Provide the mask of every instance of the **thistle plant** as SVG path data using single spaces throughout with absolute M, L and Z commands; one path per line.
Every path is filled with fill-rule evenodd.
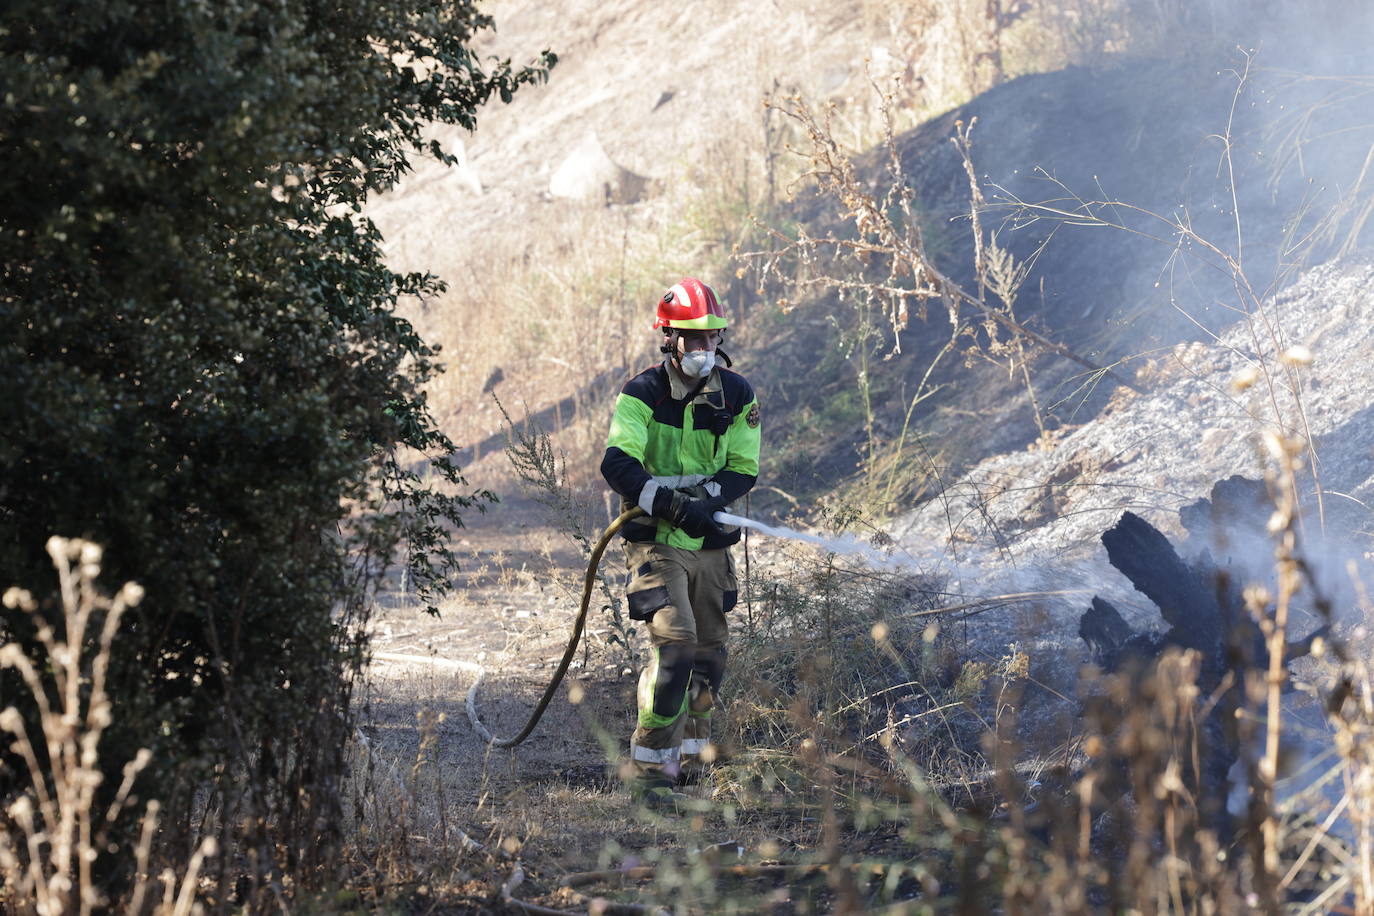
M 566 456 L 556 451 L 550 436 L 531 418 L 527 417 L 522 427 L 516 423 L 493 391 L 492 396 L 504 420 L 508 441 L 505 451 L 508 459 L 529 495 L 548 510 L 550 519 L 576 542 L 584 557 L 590 557 L 596 533 L 588 531 L 584 521 L 589 515 L 589 500 L 575 491 L 568 481 L 566 471 Z M 598 569 L 597 579 L 604 602 L 602 609 L 609 614 L 607 642 L 620 647 L 620 665 L 632 667 L 638 662 L 632 642 L 636 629 L 624 612 L 623 604 L 606 572 Z
M 13 586 L 3 594 L 4 609 L 32 617 L 37 652 L 11 640 L 0 647 L 0 667 L 17 673 L 27 692 L 0 713 L 0 728 L 13 739 L 9 750 L 24 766 L 18 782 L 25 787 L 6 806 L 0 821 L 0 871 L 6 885 L 0 899 L 8 910 L 52 916 L 69 913 L 86 914 L 110 905 L 98 878 L 100 862 L 120 853 L 113 829 L 124 813 L 135 805 L 134 784 L 153 756 L 147 748 L 140 749 L 122 768 L 122 780 L 108 803 L 100 791 L 104 778 L 99 744 L 115 713 L 105 683 L 122 614 L 142 600 L 143 587 L 129 581 L 110 599 L 95 587 L 102 557 L 101 547 L 85 540 L 51 537 L 45 545 L 58 573 L 62 616 L 57 628 L 44 616 L 39 603 L 29 591 Z M 180 883 L 171 869 L 162 871 L 163 896 L 154 911 L 162 915 L 193 912 L 195 879 L 206 856 L 215 855 L 215 839 L 206 838 L 192 857 Z M 144 807 L 127 912 L 142 913 L 149 888 L 149 859 L 159 811 L 158 802 L 150 801 Z

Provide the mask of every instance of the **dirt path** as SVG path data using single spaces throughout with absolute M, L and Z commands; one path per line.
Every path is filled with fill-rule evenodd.
M 409 819 L 411 836 L 453 851 L 461 842 L 459 830 L 491 850 L 513 851 L 533 842 L 536 848 L 575 852 L 565 866 L 570 870 L 595 866 L 601 838 L 587 835 L 599 820 L 586 818 L 588 803 L 604 807 L 633 835 L 630 805 L 614 776 L 614 761 L 632 726 L 634 687 L 624 650 L 607 642 L 609 617 L 595 604 L 584 641 L 563 684 L 533 734 L 516 749 L 492 749 L 473 731 L 464 703 L 475 676 L 452 662 L 478 663 L 486 670 L 477 703 L 483 723 L 498 737 L 518 732 L 536 705 L 564 651 L 579 606 L 585 561 L 574 540 L 546 524 L 541 506 L 515 496 L 508 496 L 484 516 L 474 515 L 455 541 L 463 566 L 459 588 L 437 618 L 426 614 L 409 595 L 394 594 L 373 620 L 373 654 L 413 656 L 431 663 L 374 660 L 359 693 L 360 731 L 368 738 L 376 791 Z M 617 574 L 621 560 L 614 544 L 605 559 L 606 569 Z
M 455 540 L 463 565 L 456 592 L 435 617 L 424 612 L 410 594 L 393 595 L 373 621 L 373 652 L 433 659 L 433 664 L 375 660 L 369 673 L 366 710 L 377 729 L 403 728 L 411 733 L 408 744 L 419 747 L 419 730 L 414 720 L 428 712 L 440 714 L 438 752 L 447 763 L 467 770 L 489 756 L 464 712 L 464 698 L 475 677 L 469 671 L 455 670 L 449 662 L 477 663 L 486 669 L 478 704 L 485 725 L 498 736 L 510 736 L 524 724 L 563 654 L 579 606 L 585 562 L 575 542 L 545 524 L 535 503 L 509 498 L 486 515 L 474 516 Z M 533 735 L 518 749 L 493 755 L 528 778 L 546 776 L 574 764 L 603 759 L 599 746 L 581 725 L 584 711 L 617 706 L 623 689 L 623 654 L 607 643 L 607 617 L 594 608 L 587 635 L 571 667 L 566 684 Z M 567 694 L 576 683 L 587 698 L 581 711 L 568 702 Z M 619 559 L 614 545 L 603 561 L 608 571 L 618 573 Z

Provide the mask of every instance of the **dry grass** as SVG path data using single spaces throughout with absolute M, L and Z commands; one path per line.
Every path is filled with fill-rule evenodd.
M 989 658 L 921 619 L 889 616 L 893 606 L 909 607 L 911 583 L 877 580 L 814 556 L 758 575 L 738 627 L 722 760 L 681 819 L 647 816 L 622 799 L 612 782 L 512 789 L 519 844 L 485 865 L 491 899 L 520 862 L 524 891 L 551 908 L 596 911 L 592 898 L 561 895 L 557 878 L 574 869 L 621 868 L 623 880 L 597 886 L 621 904 L 686 912 L 935 912 L 947 909 L 1018 912 L 1232 912 L 1374 908 L 1369 892 L 1368 829 L 1361 825 L 1353 846 L 1329 824 L 1310 824 L 1277 792 L 1285 728 L 1278 691 L 1286 676 L 1275 655 L 1258 675 L 1245 717 L 1266 727 L 1249 764 L 1252 802 L 1239 835 L 1211 821 L 1198 796 L 1197 758 L 1207 740 L 1200 727 L 1213 698 L 1197 692 L 1197 657 L 1170 653 L 1149 673 L 1100 682 L 1087 715 L 1065 740 L 1026 742 L 1024 702 L 1040 660 L 1017 650 Z M 836 277 L 891 295 L 868 300 L 867 324 L 878 332 L 902 326 L 906 296 L 943 304 L 949 291 L 929 269 L 916 220 L 882 222 L 900 201 L 859 189 L 834 139 L 837 131 L 863 138 L 880 124 L 837 106 L 829 123 L 800 105 L 788 111 L 822 153 L 812 164 L 832 179 L 863 231 L 873 231 L 864 253 L 881 264 Z M 607 333 L 596 365 L 610 365 L 639 339 L 642 308 L 622 291 L 577 282 L 576 276 L 608 274 L 596 264 L 655 264 L 637 255 L 627 230 L 616 248 L 609 211 L 583 214 L 588 228 L 600 223 L 599 248 L 571 274 L 554 274 L 546 290 L 576 288 Z M 1033 392 L 1026 345 L 1046 346 L 1020 330 L 1014 312 L 1016 264 L 999 262 L 995 239 L 978 232 L 980 268 L 988 288 L 955 296 L 974 316 L 953 321 L 956 331 L 987 319 L 1005 333 L 987 338 L 988 354 L 1019 368 Z M 1349 790 L 1339 804 L 1353 813 L 1368 809 L 1369 672 L 1332 650 L 1330 703 Z M 1287 636 L 1286 608 L 1303 584 L 1294 506 L 1280 500 L 1277 545 L 1281 592 L 1275 602 L 1255 604 L 1273 648 Z M 1107 25 L 1108 4 L 1055 4 L 1065 42 L 1104 56 L 1119 52 L 1119 33 Z M 891 496 L 894 475 L 910 468 L 904 445 L 895 455 L 871 453 L 866 481 Z M 1276 493 L 1295 493 L 1294 439 L 1274 437 Z M 1276 387 L 1299 366 L 1288 349 L 1274 345 L 1268 366 Z M 728 841 L 744 849 L 747 873 L 728 870 L 709 844 Z M 927 271 L 928 288 L 881 289 L 887 280 Z M 704 219 L 712 239 L 728 239 L 729 215 Z M 1174 26 L 1161 17 L 1156 31 L 1135 36 L 1141 44 L 1163 40 Z M 605 726 L 607 767 L 616 758 L 613 724 Z M 1030 16 L 999 38 L 1011 50 Z M 1190 11 L 1160 5 L 1160 15 L 1191 21 Z M 621 312 L 590 307 L 612 300 L 633 303 Z M 570 454 L 599 453 L 597 436 Z M 690 233 L 669 247 L 692 253 Z M 528 356 L 553 339 L 540 331 Z M 893 111 L 908 102 L 889 95 Z
M 520 225 L 479 241 L 468 262 L 470 274 L 450 277 L 451 291 L 425 307 L 415 320 L 425 337 L 443 345 L 453 369 L 434 384 L 430 394 L 460 441 L 476 441 L 500 432 L 503 420 L 486 393 L 493 389 L 517 416 L 545 408 L 571 396 L 571 403 L 553 417 L 557 442 L 577 476 L 585 474 L 602 448 L 607 395 L 624 377 L 657 359 L 651 330 L 653 306 L 665 287 L 683 275 L 698 274 L 724 293 L 731 270 L 729 259 L 750 206 L 758 203 L 759 172 L 745 150 L 720 148 L 707 163 L 682 167 L 660 196 L 637 205 L 608 207 L 565 201 L 549 202 L 538 226 Z M 745 313 L 732 313 L 732 339 L 748 326 Z M 742 196 L 743 175 L 755 175 L 751 200 Z M 589 382 L 600 377 L 605 383 L 590 389 Z
M 580 682 L 581 703 L 566 708 L 593 743 L 565 758 L 572 766 L 532 780 L 506 755 L 453 756 L 476 741 L 435 698 L 460 695 L 443 674 L 404 677 L 390 698 L 412 718 L 365 732 L 355 746 L 350 869 L 342 890 L 299 902 L 331 910 L 349 907 L 498 906 L 503 893 L 563 912 L 601 912 L 598 898 L 630 912 L 935 912 L 959 907 L 1012 912 L 1097 912 L 1117 904 L 1148 912 L 1228 912 L 1330 910 L 1372 911 L 1374 686 L 1364 648 L 1330 645 L 1322 660 L 1331 689 L 1324 689 L 1341 757 L 1333 777 L 1345 785 L 1339 802 L 1352 828 L 1302 818 L 1312 803 L 1276 797 L 1280 739 L 1291 726 L 1278 717 L 1274 671 L 1256 673 L 1251 720 L 1267 723 L 1253 757 L 1250 813 L 1234 840 L 1206 819 L 1194 772 L 1210 698 L 1194 689 L 1199 659 L 1189 653 L 1167 655 L 1153 672 L 1101 682 L 1079 728 L 1061 748 L 1027 740 L 1018 723 L 1032 712 L 1023 699 L 1040 661 L 1017 651 L 986 660 L 952 628 L 911 613 L 942 600 L 935 582 L 882 575 L 822 555 L 796 554 L 760 565 L 739 618 L 722 740 L 727 753 L 679 815 L 643 812 L 622 791 L 614 770 L 629 695 L 597 693 L 597 678 Z M 100 815 L 89 808 L 90 768 L 102 718 L 112 713 L 99 693 L 100 671 L 53 634 L 48 651 L 66 678 L 90 679 L 89 705 L 50 717 L 48 741 L 87 768 L 59 774 L 28 809 L 41 810 L 44 791 L 55 805 L 26 831 L 23 805 L 11 806 L 6 862 L 9 886 L 54 894 L 36 913 L 99 906 L 99 891 L 60 850 L 97 849 Z M 54 545 L 60 561 L 76 560 L 66 634 L 78 633 L 108 612 L 97 645 L 109 652 L 127 588 L 113 604 L 93 596 L 94 554 L 80 543 Z M 1305 583 L 1290 510 L 1278 527 L 1281 594 L 1267 613 L 1272 644 L 1283 635 L 1282 607 Z M 168 877 L 161 912 L 190 912 L 196 896 Z M 1275 477 L 1293 473 L 1298 450 L 1289 447 Z M 33 599 L 14 589 L 6 604 L 29 609 Z M 127 808 L 127 789 L 107 818 Z M 55 680 L 44 696 L 67 696 Z M 194 879 L 199 857 L 183 867 Z M 11 648 L 5 661 L 23 666 Z
M 737 625 L 721 740 L 725 755 L 677 816 L 639 810 L 620 788 L 613 769 L 624 729 L 614 710 L 627 696 L 591 703 L 582 727 L 606 740 L 604 763 L 573 768 L 554 778 L 503 777 L 497 760 L 478 804 L 450 809 L 484 847 L 441 864 L 457 844 L 436 834 L 439 821 L 411 822 L 413 858 L 406 873 L 434 894 L 466 895 L 493 905 L 517 870 L 523 879 L 512 895 L 561 912 L 596 912 L 598 897 L 632 912 L 939 912 L 948 909 L 1086 913 L 1124 907 L 1144 912 L 1279 912 L 1344 905 L 1370 912 L 1363 890 L 1368 844 L 1351 843 L 1339 822 L 1313 823 L 1314 798 L 1276 796 L 1274 741 L 1294 728 L 1286 718 L 1272 721 L 1254 747 L 1250 811 L 1236 834 L 1214 822 L 1198 795 L 1197 760 L 1212 738 L 1202 724 L 1213 697 L 1197 692 L 1198 656 L 1166 653 L 1156 669 L 1088 684 L 1086 714 L 1066 741 L 1024 730 L 1042 660 L 1017 651 L 986 659 L 953 628 L 910 613 L 940 600 L 934 582 L 877 576 L 822 555 L 795 554 L 755 568 L 757 577 Z M 1338 805 L 1351 812 L 1366 810 L 1370 675 L 1364 664 L 1336 663 L 1329 648 L 1322 664 L 1346 697 L 1334 705 L 1343 760 L 1331 777 L 1349 784 Z M 453 766 L 425 755 L 421 735 L 393 769 L 416 776 L 410 797 L 434 802 L 437 782 L 455 785 Z M 1247 716 L 1261 723 L 1276 700 L 1260 671 Z M 1355 812 L 1355 838 L 1369 831 Z M 1301 565 L 1289 565 L 1284 576 L 1301 578 Z

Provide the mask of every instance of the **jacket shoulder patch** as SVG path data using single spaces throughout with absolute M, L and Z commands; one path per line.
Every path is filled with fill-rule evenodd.
M 751 428 L 757 428 L 760 423 L 760 411 L 756 402 L 750 409 L 746 418 L 747 425 Z

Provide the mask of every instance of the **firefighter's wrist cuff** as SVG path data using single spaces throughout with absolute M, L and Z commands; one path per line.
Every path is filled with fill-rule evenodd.
M 637 500 L 637 504 L 646 514 L 653 515 L 655 497 L 661 488 L 655 480 L 649 479 L 641 490 Z

